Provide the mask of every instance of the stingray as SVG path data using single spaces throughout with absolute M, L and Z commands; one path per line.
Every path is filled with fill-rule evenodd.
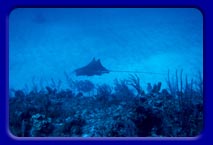
M 85 66 L 77 69 L 75 70 L 74 71 L 77 77 L 78 76 L 90 76 L 99 75 L 99 76 L 105 73 L 109 73 L 110 71 L 104 67 L 101 63 L 100 59 L 96 60 L 94 57 L 91 62 Z
M 134 74 L 141 73 L 154 75 L 165 75 L 166 73 L 150 72 L 139 71 L 123 70 L 110 70 L 105 68 L 101 63 L 100 59 L 96 60 L 94 57 L 91 62 L 85 66 L 77 69 L 75 70 L 74 71 L 77 77 L 78 76 L 90 76 L 99 75 L 99 76 L 103 74 L 111 72 L 126 73 L 136 73 Z

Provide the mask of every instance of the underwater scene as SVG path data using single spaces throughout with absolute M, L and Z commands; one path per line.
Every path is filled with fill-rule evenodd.
M 17 8 L 12 11 L 9 17 L 9 80 L 8 97 L 8 131 L 12 136 L 21 137 L 195 137 L 200 135 L 203 130 L 203 58 L 203 17 L 201 12 L 194 8 Z

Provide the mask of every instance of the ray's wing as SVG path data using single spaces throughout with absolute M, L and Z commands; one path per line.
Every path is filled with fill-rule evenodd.
M 76 75 L 79 76 L 86 75 L 86 76 L 101 75 L 105 73 L 109 73 L 109 69 L 108 71 L 105 67 L 104 68 L 100 61 L 100 59 L 99 59 L 96 61 L 94 57 L 93 59 L 90 63 L 85 66 L 75 70 Z

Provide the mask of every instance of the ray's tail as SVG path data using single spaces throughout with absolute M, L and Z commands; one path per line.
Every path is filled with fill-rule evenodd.
M 145 74 L 158 75 L 165 75 L 168 73 L 161 72 L 163 73 L 157 72 L 152 72 L 138 71 L 134 71 L 120 70 L 109 70 L 109 72 L 117 72 L 121 73 L 119 72 L 128 73 L 141 73 Z

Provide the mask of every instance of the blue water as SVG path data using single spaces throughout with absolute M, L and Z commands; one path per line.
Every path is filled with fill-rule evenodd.
M 162 74 L 142 73 L 136 74 L 140 77 L 142 87 L 146 87 L 147 82 L 156 83 L 160 80 L 166 88 L 167 71 L 170 70 L 172 74 L 177 70 L 183 69 L 184 74 L 192 78 L 196 76 L 198 71 L 203 72 L 203 17 L 199 10 L 192 8 L 111 8 L 76 8 L 56 9 L 50 8 L 46 9 L 42 8 L 20 8 L 14 10 L 9 17 L 9 88 L 21 89 L 29 88 L 36 83 L 39 87 L 51 84 L 51 79 L 57 81 L 62 80 L 62 88 L 68 88 L 64 73 L 65 72 L 75 80 L 84 79 L 90 80 L 97 84 L 104 83 L 112 84 L 115 78 L 120 79 L 128 78 L 129 73 L 125 72 L 112 72 L 98 76 L 75 76 L 72 70 L 86 65 L 91 61 L 93 57 L 100 58 L 103 65 L 109 70 L 151 72 Z

